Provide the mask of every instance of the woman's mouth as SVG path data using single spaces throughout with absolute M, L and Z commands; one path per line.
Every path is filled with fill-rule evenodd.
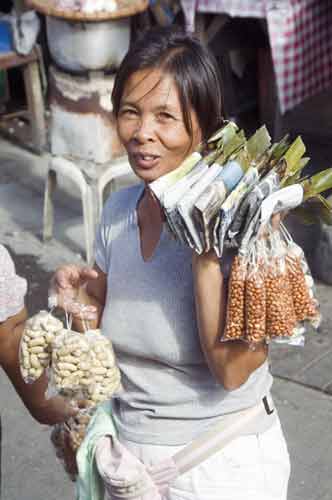
M 138 168 L 147 169 L 148 169 L 152 168 L 156 166 L 158 162 L 160 157 L 156 155 L 150 154 L 136 153 L 132 155 L 132 156 L 134 160 L 135 164 Z

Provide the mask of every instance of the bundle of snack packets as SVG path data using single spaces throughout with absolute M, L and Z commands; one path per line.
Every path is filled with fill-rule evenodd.
M 303 170 L 310 158 L 304 157 L 305 145 L 299 136 L 291 144 L 287 135 L 274 145 L 265 126 L 260 127 L 248 140 L 233 122 L 225 122 L 224 126 L 187 158 L 178 168 L 148 185 L 163 209 L 168 229 L 175 239 L 191 248 L 198 254 L 214 251 L 221 260 L 225 248 L 235 248 L 239 252 L 234 261 L 230 279 L 227 323 L 223 340 L 240 339 L 253 343 L 264 340 L 275 340 L 300 345 L 303 341 L 304 324 L 308 320 L 315 328 L 319 323 L 318 301 L 315 297 L 307 298 L 314 293 L 312 285 L 313 281 L 308 268 L 303 252 L 293 241 L 283 226 L 273 232 L 271 225 L 272 215 L 281 212 L 295 211 L 307 222 L 315 222 L 321 219 L 332 225 L 332 207 L 321 194 L 332 187 L 332 169 L 330 168 L 311 177 L 303 176 Z M 282 299 L 292 290 L 293 302 L 283 304 Z

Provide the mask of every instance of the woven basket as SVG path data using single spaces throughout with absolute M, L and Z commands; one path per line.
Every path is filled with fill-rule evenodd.
M 102 11 L 99 12 L 86 14 L 79 11 L 62 10 L 58 9 L 53 6 L 54 0 L 25 0 L 26 5 L 45 15 L 52 16 L 74 21 L 104 21 L 113 19 L 117 19 L 134 15 L 143 11 L 148 7 L 149 0 L 117 0 L 118 9 L 112 12 Z

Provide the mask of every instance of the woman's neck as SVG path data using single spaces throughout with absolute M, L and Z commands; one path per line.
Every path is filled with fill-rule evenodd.
M 151 223 L 156 223 L 157 225 L 161 224 L 162 225 L 165 220 L 165 216 L 160 204 L 158 200 L 150 189 L 147 183 L 146 185 L 143 194 L 139 203 L 139 208 L 144 218 L 150 220 Z
M 146 185 L 143 195 L 139 201 L 137 210 L 138 214 L 138 223 L 140 235 L 141 249 L 142 256 L 144 260 L 149 260 L 152 256 L 156 247 L 157 247 L 162 231 L 163 222 L 165 221 L 165 217 L 158 200 L 155 197 L 151 190 Z

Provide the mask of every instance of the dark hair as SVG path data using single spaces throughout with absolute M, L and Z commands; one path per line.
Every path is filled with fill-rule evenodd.
M 223 103 L 221 78 L 215 58 L 207 48 L 195 36 L 185 33 L 182 29 L 171 27 L 165 28 L 154 28 L 146 32 L 132 45 L 117 71 L 112 97 L 113 108 L 116 117 L 118 114 L 124 87 L 131 75 L 137 71 L 150 68 L 159 68 L 173 77 L 177 86 L 186 129 L 192 138 L 193 134 L 189 111 L 190 107 L 196 112 L 198 120 L 204 139 L 208 138 L 216 129 L 220 127 L 223 120 Z

